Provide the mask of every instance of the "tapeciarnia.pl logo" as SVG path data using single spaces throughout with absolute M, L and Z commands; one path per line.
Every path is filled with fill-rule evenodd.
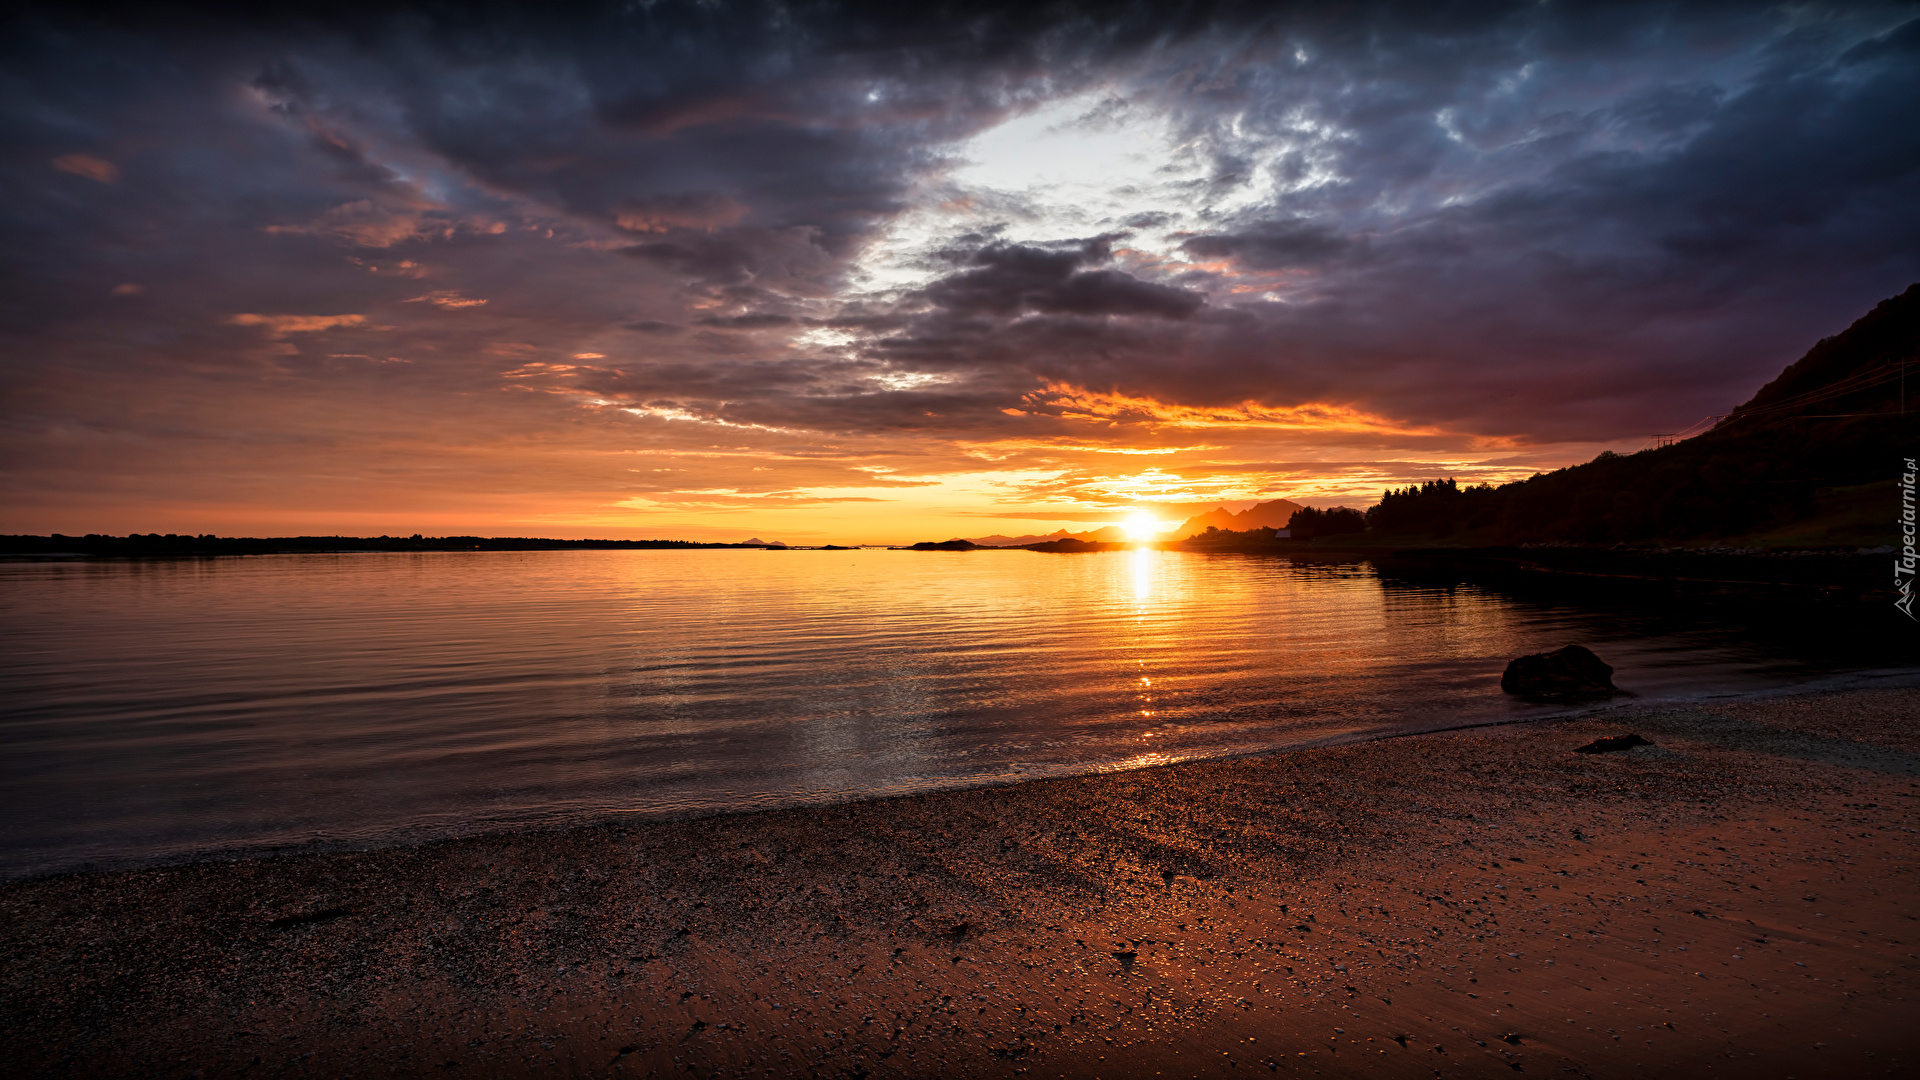
M 1905 458 L 1901 480 L 1902 506 L 1900 520 L 1902 543 L 1901 551 L 1895 561 L 1895 585 L 1898 598 L 1894 605 L 1911 619 L 1918 621 L 1913 610 L 1913 587 L 1916 570 L 1916 512 L 1915 497 L 1916 473 L 1920 473 L 1914 458 Z

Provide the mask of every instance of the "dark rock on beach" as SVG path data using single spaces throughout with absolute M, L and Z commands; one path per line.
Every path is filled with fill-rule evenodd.
M 1641 746 L 1653 746 L 1654 744 L 1635 733 L 1624 735 L 1605 737 L 1593 741 L 1587 744 L 1576 748 L 1574 752 L 1592 754 L 1622 752 Z
M 328 921 L 351 914 L 348 909 L 335 907 L 313 912 L 286 916 L 269 920 L 267 926 L 273 929 L 280 929 Z
M 1554 652 L 1525 655 L 1511 661 L 1502 676 L 1501 687 L 1506 693 L 1546 697 L 1604 696 L 1618 692 L 1611 679 L 1613 669 L 1584 646 L 1571 645 Z

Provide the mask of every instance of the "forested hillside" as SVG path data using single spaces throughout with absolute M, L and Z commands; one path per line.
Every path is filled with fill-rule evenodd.
M 1741 536 L 1876 504 L 1883 484 L 1889 533 L 1897 500 L 1893 485 L 1905 456 L 1920 454 L 1920 386 L 1906 385 L 1920 370 L 1920 284 L 1884 302 L 1837 336 L 1823 340 L 1710 430 L 1691 439 L 1629 455 L 1604 453 L 1594 461 L 1500 486 L 1461 487 L 1448 478 L 1390 491 L 1364 515 L 1367 533 L 1379 539 L 1430 540 L 1496 544 L 1539 542 L 1609 543 L 1670 542 Z

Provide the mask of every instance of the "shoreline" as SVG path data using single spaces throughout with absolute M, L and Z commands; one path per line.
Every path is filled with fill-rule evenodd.
M 1481 720 L 1435 728 L 1328 736 L 1285 746 L 1261 746 L 1128 769 L 1093 767 L 1044 775 L 992 779 L 906 791 L 863 793 L 746 807 L 705 808 L 685 811 L 596 811 L 573 820 L 506 822 L 474 830 L 435 834 L 394 834 L 385 838 L 211 847 L 152 858 L 132 857 L 105 859 L 9 877 L 0 875 L 0 889 L 69 876 L 139 873 L 183 868 L 206 863 L 228 863 L 413 849 L 469 840 L 559 834 L 585 829 L 642 827 L 873 803 L 947 793 L 981 791 L 1136 771 L 1248 759 L 1384 741 L 1515 726 L 1600 718 L 1625 710 L 1768 701 L 1889 688 L 1920 688 L 1920 666 L 1830 673 L 1808 681 L 1703 697 L 1641 697 L 1628 691 L 1611 700 L 1566 703 L 1566 711 L 1542 715 Z
M 1664 1075 L 1716 1066 L 1727 1076 L 1879 1075 L 1895 1065 L 1919 982 L 1910 853 L 1920 818 L 1920 691 L 1903 688 L 1666 707 L 1631 705 L 1596 715 L 1378 739 L 1307 750 L 746 814 L 479 836 L 363 852 L 296 855 L 34 879 L 0 886 L 0 992 L 22 1075 L 298 1076 L 396 1070 L 454 1076 L 630 1075 L 691 1069 L 701 1075 L 1246 1075 L 1476 1076 L 1575 1069 L 1589 1076 Z M 1623 754 L 1572 754 L 1590 738 L 1634 730 L 1655 744 Z

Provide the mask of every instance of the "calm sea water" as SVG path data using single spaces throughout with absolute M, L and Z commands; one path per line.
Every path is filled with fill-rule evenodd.
M 1283 558 L 1137 551 L 1063 556 L 1008 552 L 698 550 L 316 555 L 173 561 L 13 562 L 0 569 L 0 878 L 285 847 L 359 847 L 519 826 L 735 810 L 1103 770 L 1539 715 L 1553 710 L 1509 700 L 1496 686 L 1506 659 L 1572 642 L 1586 643 L 1617 667 L 1616 682 L 1645 698 L 1715 696 L 1791 684 L 1875 661 L 1824 627 L 1691 610 L 1594 610 L 1523 600 L 1464 583 L 1396 581 L 1367 565 L 1296 564 Z

